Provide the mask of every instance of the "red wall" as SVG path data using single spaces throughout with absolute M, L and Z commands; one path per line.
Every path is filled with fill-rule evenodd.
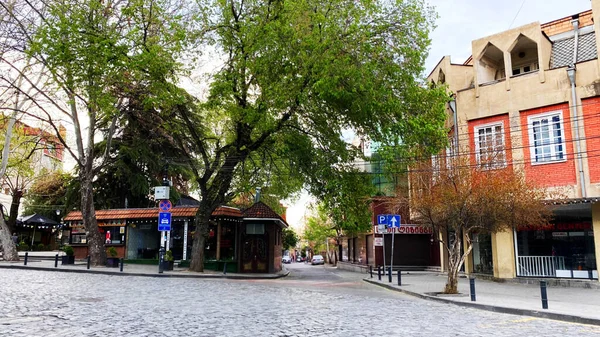
M 523 141 L 523 149 L 525 164 L 525 175 L 527 180 L 531 181 L 537 185 L 546 187 L 553 186 L 560 186 L 573 185 L 577 183 L 576 179 L 575 156 L 573 148 L 573 140 L 571 126 L 571 121 L 569 107 L 567 103 L 555 105 L 523 111 L 520 114 L 521 130 Z M 563 162 L 533 165 L 531 163 L 530 141 L 528 131 L 528 117 L 534 115 L 556 111 L 562 110 L 563 127 L 567 161 Z
M 596 183 L 600 182 L 600 97 L 591 98 L 582 100 L 583 120 L 580 116 L 579 122 L 583 121 L 585 133 L 585 138 L 587 146 L 587 151 L 588 165 L 591 183 Z

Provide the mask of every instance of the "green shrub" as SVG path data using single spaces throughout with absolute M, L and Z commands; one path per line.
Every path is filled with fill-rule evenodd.
M 62 249 L 64 253 L 68 256 L 72 256 L 74 255 L 74 251 L 72 247 L 68 245 L 65 245 Z
M 115 258 L 113 257 L 117 257 L 118 253 L 116 249 L 114 248 L 116 247 L 110 247 L 109 249 L 108 247 L 108 252 L 109 256 Z
M 36 250 L 39 251 L 44 251 L 46 247 L 44 244 L 40 243 L 36 246 Z
M 165 255 L 164 260 L 167 261 L 171 261 L 175 260 L 173 258 L 172 251 L 170 250 L 168 250 Z
M 28 251 L 29 249 L 29 245 L 23 241 L 22 241 L 18 244 L 17 249 L 20 251 Z

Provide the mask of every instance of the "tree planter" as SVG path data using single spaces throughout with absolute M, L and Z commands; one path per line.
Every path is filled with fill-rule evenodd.
M 120 259 L 118 258 L 108 257 L 110 258 L 107 258 L 106 266 L 108 267 L 112 267 L 114 268 L 119 267 L 119 265 Z
M 166 271 L 172 271 L 174 267 L 174 261 L 164 261 L 162 262 L 163 270 Z
M 61 264 L 64 265 L 74 264 L 75 260 L 75 256 L 73 255 L 66 255 L 61 257 Z

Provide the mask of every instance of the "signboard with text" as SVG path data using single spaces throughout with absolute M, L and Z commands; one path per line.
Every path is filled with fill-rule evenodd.
M 380 230 L 378 227 L 380 226 L 374 226 L 374 234 L 389 234 L 393 233 L 402 234 L 432 234 L 433 232 L 432 228 L 418 225 L 410 224 L 403 224 L 398 228 L 388 228 L 384 230 Z

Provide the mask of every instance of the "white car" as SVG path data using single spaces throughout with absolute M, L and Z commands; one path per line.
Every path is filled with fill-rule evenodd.
M 314 255 L 311 261 L 312 266 L 313 265 L 317 265 L 319 264 L 324 265 L 324 259 L 322 255 Z
M 282 258 L 282 263 L 287 264 L 291 263 L 291 257 L 288 255 L 284 256 Z

